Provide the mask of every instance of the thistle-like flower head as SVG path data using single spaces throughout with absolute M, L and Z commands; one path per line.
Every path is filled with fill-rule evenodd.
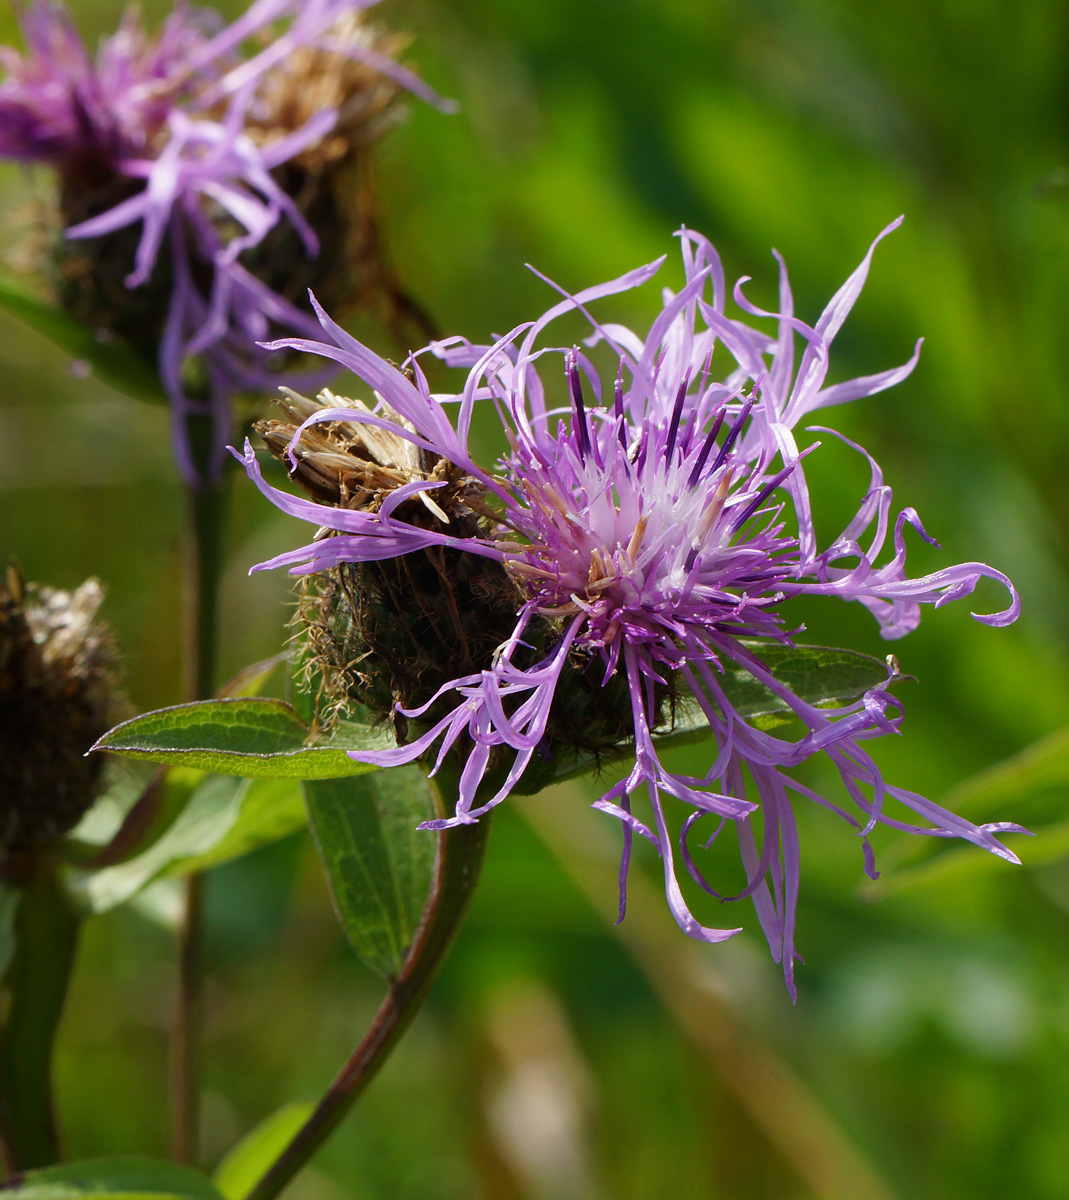
M 920 349 L 900 368 L 828 386 L 829 345 L 861 290 L 876 243 L 812 327 L 795 316 L 786 271 L 781 262 L 779 313 L 761 312 L 736 285 L 733 298 L 747 316 L 774 320 L 773 337 L 726 313 L 726 290 L 719 257 L 704 237 L 682 230 L 684 287 L 670 294 L 645 338 L 593 315 L 595 302 L 649 281 L 660 262 L 562 300 L 540 318 L 483 347 L 456 337 L 428 348 L 448 364 L 469 369 L 458 395 L 431 395 L 416 356 L 404 373 L 357 343 L 321 312 L 331 343 L 294 343 L 346 365 L 373 388 L 377 404 L 308 410 L 283 454 L 300 478 L 319 427 L 383 430 L 456 469 L 480 495 L 481 524 L 474 530 L 444 504 L 438 520 L 414 519 L 402 506 L 446 494 L 447 480 L 414 467 L 398 485 L 339 508 L 302 500 L 267 486 L 248 444 L 244 458 L 250 475 L 275 504 L 330 534 L 261 566 L 320 573 L 442 550 L 491 561 L 516 584 L 516 616 L 491 655 L 418 701 L 399 696 L 399 711 L 421 731 L 395 750 L 355 756 L 387 767 L 435 752 L 438 765 L 452 748 L 464 758 L 455 813 L 430 827 L 471 823 L 503 799 L 538 758 L 563 753 L 555 719 L 577 677 L 624 691 L 635 764 L 595 804 L 622 822 L 621 916 L 632 836 L 648 837 L 662 855 L 668 904 L 681 927 L 696 939 L 720 941 L 738 930 L 704 927 L 690 911 L 678 882 L 681 868 L 713 895 L 690 843 L 693 828 L 708 819 L 713 836 L 734 825 L 758 916 L 792 989 L 799 850 L 791 798 L 804 795 L 835 810 L 865 837 L 877 822 L 942 837 L 962 837 L 1013 861 L 995 835 L 1016 826 L 971 824 L 912 792 L 888 785 L 862 743 L 899 728 L 902 708 L 884 683 L 836 710 L 809 704 L 773 675 L 754 646 L 790 644 L 793 634 L 781 611 L 786 598 L 809 594 L 859 601 L 873 612 L 885 638 L 899 638 L 916 626 L 922 604 L 940 605 L 970 593 L 985 575 L 1006 586 L 1008 608 L 976 619 L 998 627 L 1016 619 L 1020 602 L 1008 578 L 984 564 L 966 563 L 913 579 L 906 570 L 905 527 L 928 537 L 912 508 L 892 517 L 892 494 L 870 457 L 871 483 L 848 527 L 824 550 L 817 545 L 803 461 L 820 443 L 799 448 L 795 430 L 815 411 L 884 390 L 911 373 Z M 700 778 L 673 773 L 660 761 L 655 734 L 667 718 L 665 701 L 686 694 L 705 716 L 712 736 L 709 768 Z M 794 740 L 760 729 L 738 711 L 723 683 L 727 669 L 747 671 L 797 716 L 805 733 Z M 476 405 L 495 407 L 511 449 L 492 474 L 472 460 L 466 444 Z M 856 814 L 808 790 L 789 770 L 820 751 L 834 762 Z M 548 324 L 576 309 L 591 321 L 590 350 L 540 345 Z M 616 370 L 600 378 L 593 359 L 608 349 Z M 546 385 L 556 377 L 565 384 L 555 408 Z M 763 834 L 760 846 L 750 818 L 760 806 Z M 634 811 L 633 796 L 644 791 L 648 816 Z
M 316 332 L 302 297 L 311 284 L 340 304 L 367 283 L 351 279 L 353 258 L 376 258 L 373 215 L 353 211 L 358 185 L 335 186 L 337 173 L 381 128 L 402 88 L 443 106 L 435 94 L 390 56 L 402 44 L 362 21 L 375 0 L 254 0 L 243 16 L 227 26 L 214 13 L 178 3 L 156 37 L 144 32 L 133 9 L 92 57 L 59 0 L 33 0 L 20 16 L 27 51 L 0 48 L 0 157 L 52 166 L 59 175 L 58 211 L 63 230 L 50 264 L 57 301 L 104 336 L 119 337 L 154 357 L 174 409 L 178 463 L 188 482 L 198 482 L 186 425 L 194 413 L 210 419 L 215 428 L 206 474 L 218 472 L 230 432 L 230 398 L 241 392 L 275 388 L 279 375 L 258 343 L 278 332 Z M 323 263 L 309 274 L 308 261 Z

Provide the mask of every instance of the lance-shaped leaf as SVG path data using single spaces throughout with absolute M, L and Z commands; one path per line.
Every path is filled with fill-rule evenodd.
M 763 662 L 775 679 L 789 688 L 798 698 L 817 707 L 828 708 L 844 706 L 861 698 L 867 692 L 888 682 L 889 662 L 853 650 L 818 646 L 792 646 L 771 642 L 742 639 L 741 644 Z M 790 707 L 738 664 L 725 660 L 721 686 L 739 714 L 759 728 L 767 729 L 794 719 Z
M 435 834 L 415 828 L 435 814 L 432 788 L 418 767 L 407 766 L 360 777 L 306 782 L 304 787 L 314 839 L 324 865 L 338 917 L 354 950 L 368 965 L 389 979 L 397 974 L 415 934 L 431 885 L 436 847 Z
M 27 1172 L 0 1185 L 0 1194 L 7 1200 L 100 1200 L 106 1197 L 181 1197 L 190 1200 L 222 1200 L 221 1194 L 207 1177 L 193 1168 L 147 1157 L 123 1156 L 74 1162 Z
M 130 348 L 120 343 L 102 341 L 90 330 L 63 312 L 42 301 L 11 279 L 0 275 L 0 306 L 49 340 L 77 361 L 86 362 L 101 379 L 117 390 L 133 398 L 165 403 L 167 399 L 154 366 Z
M 276 699 L 238 698 L 193 702 L 148 713 L 117 726 L 97 742 L 94 749 L 217 773 L 255 778 L 308 780 L 363 774 L 376 769 L 370 765 L 353 761 L 346 750 L 382 750 L 394 744 L 389 730 L 340 722 L 328 737 L 317 737 L 291 706 Z

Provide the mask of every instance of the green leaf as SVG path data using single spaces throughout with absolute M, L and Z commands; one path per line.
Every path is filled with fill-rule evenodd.
M 205 871 L 293 833 L 307 825 L 307 817 L 299 782 L 288 780 L 243 780 L 228 776 L 203 776 L 186 805 L 170 826 L 146 851 L 116 866 L 78 874 L 72 886 L 83 895 L 92 911 L 101 913 L 127 901 L 156 880 Z
M 213 1177 L 213 1182 L 226 1200 L 243 1200 L 289 1143 L 315 1109 L 314 1102 L 288 1104 L 263 1121 L 235 1146 L 218 1166 Z
M 839 707 L 860 699 L 867 691 L 888 681 L 888 663 L 856 651 L 814 646 L 789 646 L 744 638 L 741 643 L 763 661 L 775 678 L 786 685 L 801 699 L 817 707 Z M 738 713 L 763 732 L 791 722 L 795 717 L 789 706 L 742 667 L 724 657 L 720 685 Z M 610 755 L 583 755 L 569 761 L 543 764 L 533 763 L 515 790 L 519 794 L 535 794 L 551 784 L 563 782 L 623 760 L 633 755 L 633 745 L 628 741 Z M 654 734 L 660 752 L 708 739 L 709 725 L 699 704 L 689 694 L 677 701 L 671 724 L 660 727 Z
M 15 1200 L 79 1200 L 111 1196 L 136 1197 L 184 1197 L 193 1200 L 221 1200 L 220 1193 L 206 1176 L 192 1168 L 146 1157 L 125 1156 L 90 1160 L 54 1166 L 28 1172 L 0 1185 L 0 1194 Z
M 436 849 L 435 834 L 415 827 L 435 814 L 432 788 L 420 770 L 409 765 L 358 778 L 306 782 L 304 786 L 313 834 L 326 871 L 338 917 L 354 950 L 369 966 L 388 978 L 395 977 L 411 944 L 430 889 Z
M 166 403 L 167 399 L 154 366 L 130 348 L 118 342 L 103 342 L 90 330 L 63 312 L 42 301 L 16 281 L 0 274 L 0 306 L 75 359 L 88 362 L 99 377 L 117 390 L 136 399 Z
M 20 891 L 0 882 L 0 979 L 2 979 L 13 957 L 16 943 L 15 936 L 15 920 L 20 897 Z
M 859 699 L 868 691 L 888 681 L 888 662 L 851 650 L 817 646 L 792 646 L 751 639 L 742 639 L 741 644 L 763 663 L 776 680 L 785 685 L 801 699 L 817 707 L 839 707 Z M 728 699 L 746 720 L 760 729 L 768 729 L 794 719 L 794 714 L 785 702 L 771 692 L 744 668 L 725 659 L 721 684 Z
M 178 859 L 171 863 L 162 874 L 167 877 L 201 872 L 237 858 L 263 846 L 280 840 L 306 827 L 308 818 L 300 782 L 296 780 L 258 779 L 242 781 L 238 793 L 240 805 L 233 823 L 219 841 L 211 848 L 201 853 Z
M 211 776 L 204 779 L 193 792 L 188 802 L 166 831 L 144 852 L 121 864 L 91 872 L 77 872 L 72 879 L 72 890 L 83 896 L 89 908 L 96 913 L 107 911 L 126 901 L 181 860 L 196 858 L 213 850 L 230 831 L 237 819 L 242 800 L 240 780 L 227 777 Z
M 64 845 L 65 856 L 72 864 L 87 869 L 99 870 L 127 862 L 147 851 L 168 832 L 205 778 L 205 772 L 180 768 L 153 768 L 152 764 L 108 756 L 110 763 L 147 769 L 149 774 L 134 803 L 125 803 L 118 789 L 102 796 L 87 816 Z
M 145 714 L 115 727 L 92 748 L 168 764 L 179 764 L 217 773 L 255 778 L 320 779 L 363 774 L 375 770 L 373 766 L 349 759 L 346 750 L 382 750 L 395 744 L 388 730 L 341 722 L 328 738 L 316 738 L 290 705 L 276 699 L 246 698 L 194 702 Z
M 280 665 L 288 661 L 291 656 L 287 653 L 281 653 L 265 660 L 246 666 L 227 682 L 217 693 L 218 698 L 247 698 L 257 696 L 261 688 Z

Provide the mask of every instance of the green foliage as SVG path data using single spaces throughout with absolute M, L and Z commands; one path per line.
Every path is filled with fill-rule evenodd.
M 853 650 L 803 645 L 791 646 L 743 639 L 741 643 L 763 662 L 775 679 L 784 684 L 801 699 L 817 707 L 830 708 L 847 705 L 859 699 L 868 691 L 886 682 L 892 670 L 887 663 Z M 734 663 L 725 663 L 724 691 L 740 714 L 759 728 L 767 729 L 792 719 L 793 713 L 785 702 L 771 692 L 747 671 Z
M 889 668 L 885 662 L 852 650 L 815 646 L 781 646 L 743 639 L 743 645 L 753 650 L 766 664 L 775 678 L 789 686 L 798 697 L 817 707 L 833 707 L 847 705 L 888 680 Z M 795 717 L 787 704 L 742 667 L 725 657 L 720 684 L 738 712 L 760 730 L 768 730 L 790 723 Z M 631 744 L 624 744 L 617 754 L 540 764 L 535 760 L 515 790 L 519 794 L 534 794 L 552 784 L 578 778 L 596 768 L 607 767 L 625 760 L 631 752 Z M 704 742 L 709 736 L 708 722 L 701 708 L 688 694 L 677 702 L 670 727 L 654 735 L 660 751 Z
M 337 915 L 354 950 L 371 967 L 388 978 L 395 976 L 413 939 L 429 890 L 435 855 L 435 835 L 415 827 L 434 815 L 433 791 L 419 768 L 408 766 L 357 778 L 311 781 L 304 784 L 313 835 L 328 878 Z
M 267 1118 L 246 1135 L 226 1156 L 216 1169 L 213 1176 L 214 1185 L 226 1200 L 243 1200 L 311 1114 L 315 1106 L 312 1102 L 287 1104 Z
M 927 338 L 919 367 L 903 386 L 828 415 L 877 455 L 898 507 L 915 505 L 943 551 L 905 535 L 916 574 L 975 557 L 1006 570 L 1021 588 L 1025 610 L 1016 628 L 991 631 L 968 619 L 969 599 L 924 613 L 921 630 L 888 648 L 861 606 L 799 601 L 784 607 L 807 641 L 899 654 L 910 675 L 903 736 L 866 744 L 891 781 L 955 803 L 954 785 L 1069 722 L 1069 492 L 1064 482 L 1069 426 L 1069 204 L 1034 187 L 1069 164 L 1067 14 L 1061 0 L 797 4 L 686 0 L 649 4 L 413 0 L 409 61 L 464 108 L 448 121 L 417 103 L 378 148 L 385 240 L 401 281 L 447 332 L 483 340 L 539 313 L 557 297 L 520 265 L 527 260 L 573 291 L 670 252 L 656 284 L 595 311 L 642 329 L 679 271 L 670 232 L 682 223 L 715 239 L 729 282 L 746 271 L 755 303 L 776 303 L 775 245 L 790 265 L 798 315 L 811 324 L 884 222 L 905 211 L 907 224 L 878 250 L 864 294 L 832 347 L 831 382 L 901 363 L 920 334 Z M 1066 1193 L 1068 858 L 1019 870 L 972 847 L 901 838 L 936 863 L 955 853 L 960 873 L 859 906 L 859 844 L 835 816 L 798 802 L 803 869 L 798 928 L 800 1003 L 791 1008 L 747 902 L 701 910 L 748 927 L 734 942 L 698 950 L 692 975 L 811 1078 L 848 1139 L 867 1153 L 897 1196 L 911 1200 L 1056 1200 Z M 756 1089 L 766 1074 L 739 1054 L 708 1063 L 668 1018 L 643 972 L 623 961 L 611 930 L 503 805 L 473 912 L 431 1005 L 344 1131 L 320 1156 L 306 1190 L 370 1200 L 440 1200 L 538 1190 L 501 1154 L 498 1087 L 524 1081 L 501 1030 L 528 1029 L 547 1066 L 582 1081 L 569 1130 L 590 1191 L 624 1200 L 671 1194 L 694 1200 L 774 1200 L 811 1194 L 723 1083 L 731 1068 Z M 0 464 L 35 462 L 0 494 L 0 560 L 17 553 L 30 576 L 65 586 L 98 573 L 130 667 L 126 684 L 139 711 L 180 696 L 176 630 L 182 566 L 172 535 L 180 514 L 162 413 L 68 378 L 62 356 L 3 314 Z M 247 922 L 213 994 L 211 1158 L 276 1104 L 330 1079 L 361 1015 L 379 1004 L 382 983 L 334 948 L 336 917 L 308 879 L 317 864 L 269 854 L 238 859 L 218 877 L 218 914 L 241 910 Z M 58 1063 L 69 1153 L 82 1158 L 121 1146 L 157 1152 L 165 1140 L 164 1051 L 174 947 L 125 907 L 89 924 Z M 278 650 L 289 583 L 280 572 L 243 578 L 249 564 L 292 547 L 299 531 L 235 476 L 233 560 L 222 604 L 227 671 Z M 808 460 L 821 545 L 845 527 L 869 483 L 866 463 L 822 435 L 824 448 Z M 972 820 L 1017 819 L 1043 832 L 1069 814 L 1069 785 L 965 798 Z M 122 3 L 70 2 L 91 37 L 114 28 Z M 888 882 L 920 859 L 893 860 L 898 834 L 879 830 L 876 859 Z M 410 349 L 362 317 L 356 332 L 398 361 Z M 510 1025 L 504 992 L 532 987 L 544 1002 Z M 815 761 L 799 778 L 844 803 L 831 772 Z M 158 415 L 157 441 L 131 453 L 127 431 Z M 424 355 L 432 391 L 454 390 L 458 376 Z M 476 413 L 476 456 L 486 464 L 500 443 Z M 580 808 L 598 796 L 598 783 L 577 781 L 570 800 Z M 711 852 L 738 870 L 729 828 Z M 561 346 L 587 335 L 580 320 L 559 323 Z M 1010 843 L 1032 865 L 1043 834 Z M 6 197 L 12 210 L 27 193 L 12 169 Z M 680 752 L 704 771 L 708 755 L 699 743 Z M 619 850 L 609 819 L 597 854 Z M 659 869 L 636 839 L 635 869 Z M 635 896 L 625 926 L 647 915 Z M 688 942 L 665 934 L 664 956 Z M 770 1119 L 783 1121 L 773 1080 Z
M 5 1185 L 0 1185 L 0 1193 L 14 1200 L 102 1200 L 106 1197 L 125 1197 L 129 1200 L 170 1197 L 183 1200 L 220 1200 L 220 1193 L 206 1176 L 195 1169 L 152 1158 L 137 1156 L 116 1156 L 58 1165 L 28 1172 Z
M 99 340 L 94 333 L 61 311 L 39 300 L 16 281 L 0 276 L 0 306 L 49 340 L 75 360 L 87 362 L 102 379 L 116 389 L 136 399 L 166 403 L 166 397 L 153 366 L 128 347 Z
M 386 731 L 342 723 L 326 738 L 318 739 L 290 706 L 279 700 L 256 698 L 236 698 L 189 703 L 144 714 L 114 728 L 97 743 L 94 749 L 212 772 L 255 778 L 304 780 L 363 774 L 376 768 L 351 760 L 346 750 L 380 750 L 392 744 Z
M 299 782 L 290 780 L 244 779 L 182 771 L 172 771 L 189 790 L 185 803 L 164 832 L 139 853 L 114 866 L 78 874 L 75 886 L 93 911 L 100 913 L 127 901 L 157 879 L 197 873 L 232 860 L 303 828 L 306 820 Z
M 15 944 L 15 921 L 20 895 L 18 890 L 0 881 L 0 978 L 1 980 L 14 954 Z
M 942 802 L 952 810 L 975 820 L 996 814 L 998 818 L 1024 823 L 1035 836 L 1012 840 L 1012 847 L 1027 867 L 1058 861 L 1069 855 L 1069 820 L 1066 816 L 1066 797 L 1069 790 L 1069 727 L 1047 736 L 1015 756 L 985 770 L 956 786 Z M 969 846 L 928 839 L 899 839 L 885 858 L 893 866 L 863 888 L 869 898 L 880 899 L 905 890 L 986 876 L 1007 870 L 1006 864 L 995 856 L 975 854 Z

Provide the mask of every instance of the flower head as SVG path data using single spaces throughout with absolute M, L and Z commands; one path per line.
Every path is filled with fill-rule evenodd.
M 377 404 L 305 410 L 289 441 L 289 462 L 306 485 L 313 440 L 323 426 L 366 441 L 386 430 L 415 453 L 405 477 L 340 500 L 339 508 L 302 500 L 267 486 L 248 443 L 244 459 L 251 477 L 276 505 L 330 533 L 262 565 L 308 574 L 445 550 L 491 561 L 516 584 L 517 615 L 491 655 L 417 700 L 398 696 L 399 711 L 419 732 L 398 749 L 355 756 L 387 767 L 433 753 L 439 766 L 452 748 L 464 759 L 455 814 L 430 825 L 432 829 L 472 822 L 503 799 L 539 757 L 562 752 L 553 719 L 577 677 L 623 690 L 635 763 L 595 804 L 622 822 L 621 916 L 632 837 L 647 837 L 662 856 L 668 904 L 685 933 L 715 943 L 739 931 L 702 926 L 679 888 L 680 869 L 713 895 L 690 840 L 700 821 L 708 821 L 713 837 L 733 825 L 760 922 L 792 988 L 799 849 L 791 800 L 802 795 L 835 810 L 865 837 L 878 822 L 940 837 L 961 837 L 1014 861 L 995 835 L 1017 826 L 971 824 L 916 794 L 887 784 L 862 743 L 899 728 L 903 710 L 885 683 L 835 710 L 809 704 L 773 675 L 754 646 L 792 643 L 781 605 L 793 595 L 823 595 L 861 601 L 875 616 L 885 638 L 899 638 L 917 626 L 921 604 L 940 605 L 969 594 L 986 575 L 1010 591 L 1008 608 L 976 619 L 998 627 L 1016 619 L 1020 603 L 1008 578 L 984 564 L 966 563 L 913 579 L 906 570 L 906 527 L 930 540 L 912 508 L 892 517 L 892 496 L 876 463 L 866 455 L 872 479 L 856 515 L 829 547 L 818 547 L 803 463 L 820 442 L 799 449 L 796 427 L 817 410 L 882 391 L 911 373 L 919 351 L 902 367 L 846 382 L 827 385 L 830 345 L 862 288 L 875 246 L 897 223 L 885 230 L 812 327 L 797 318 L 781 260 L 779 312 L 762 312 L 735 286 L 734 300 L 747 316 L 774 320 L 774 337 L 728 315 L 721 261 L 709 241 L 685 229 L 680 234 L 686 283 L 665 302 L 645 338 L 593 315 L 594 302 L 649 281 L 661 262 L 563 299 L 540 318 L 483 347 L 455 338 L 428 347 L 448 364 L 469 369 L 458 395 L 432 395 L 415 355 L 404 373 L 376 356 L 319 311 L 330 343 L 292 343 L 349 367 L 375 390 Z M 700 778 L 673 773 L 659 760 L 656 736 L 666 705 L 683 693 L 701 710 L 712 734 L 711 763 Z M 740 714 L 725 686 L 725 671 L 746 670 L 795 714 L 805 732 L 795 740 L 759 728 Z M 493 474 L 473 462 L 466 445 L 475 406 L 490 404 L 500 417 L 511 449 Z M 550 322 L 577 309 L 591 322 L 590 347 L 608 348 L 617 370 L 602 379 L 585 349 L 539 345 Z M 794 779 L 789 770 L 820 751 L 835 764 L 856 813 L 834 804 Z M 467 481 L 464 511 L 487 514 L 473 531 L 449 496 L 449 483 L 429 465 L 444 461 Z M 555 406 L 546 385 L 563 374 L 563 402 Z M 676 829 L 668 796 L 682 803 L 687 815 Z M 646 794 L 649 817 L 634 811 L 633 796 Z M 761 844 L 751 817 L 761 808 Z
M 188 482 L 198 481 L 187 425 L 191 414 L 210 419 L 215 428 L 207 474 L 218 472 L 230 432 L 230 400 L 237 393 L 275 388 L 278 367 L 256 343 L 281 332 L 314 333 L 317 327 L 303 303 L 309 285 L 341 304 L 372 281 L 353 278 L 352 262 L 363 258 L 387 292 L 392 287 L 377 256 L 373 214 L 353 210 L 364 183 L 341 186 L 339 172 L 382 127 L 401 88 L 444 106 L 431 90 L 392 58 L 401 41 L 376 32 L 362 17 L 375 0 L 254 0 L 243 16 L 227 26 L 211 11 L 190 8 L 181 0 L 155 38 L 144 32 L 133 9 L 92 57 L 59 0 L 34 0 L 20 16 L 27 52 L 0 48 L 0 157 L 52 166 L 59 175 L 58 209 L 64 232 L 53 249 L 54 287 L 60 304 L 106 336 L 119 336 L 154 358 L 174 408 L 178 462 Z
M 97 580 L 89 579 L 72 593 L 25 584 L 17 568 L 10 566 L 0 584 L 0 858 L 68 832 L 88 809 L 100 791 L 103 760 L 98 756 L 86 757 L 89 749 L 108 727 L 115 673 L 115 651 L 109 632 L 95 617 L 104 594 Z

